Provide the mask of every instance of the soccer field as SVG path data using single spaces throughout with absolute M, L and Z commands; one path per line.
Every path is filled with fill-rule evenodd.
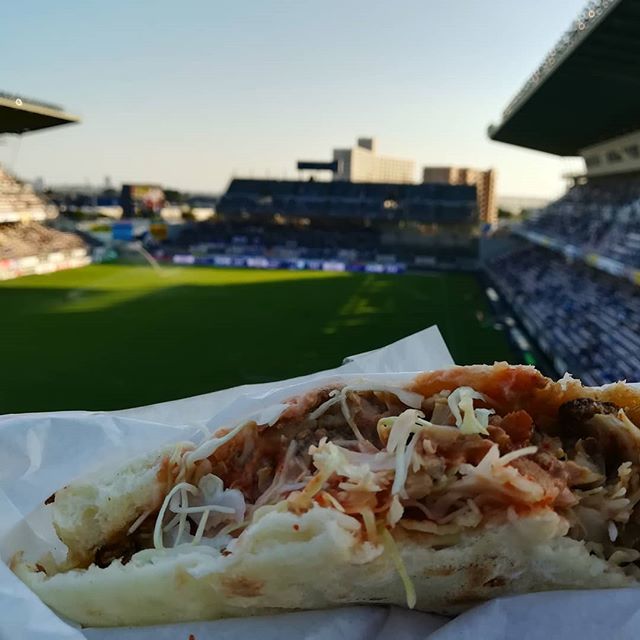
M 461 364 L 515 358 L 503 333 L 477 317 L 488 312 L 484 294 L 474 276 L 463 274 L 409 275 L 399 276 L 164 267 L 160 273 L 147 266 L 95 265 L 81 269 L 0 282 L 0 325 L 1 347 L 0 413 L 60 409 L 116 409 L 169 400 L 240 384 L 280 379 L 336 366 L 345 356 L 373 349 L 437 323 L 456 361 Z

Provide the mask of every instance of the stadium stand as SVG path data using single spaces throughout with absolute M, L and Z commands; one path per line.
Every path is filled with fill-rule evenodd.
M 580 264 L 570 264 L 562 257 L 544 248 L 532 247 L 507 255 L 489 264 L 488 271 L 495 285 L 510 303 L 523 322 L 526 328 L 552 360 L 559 372 L 570 371 L 590 384 L 598 385 L 621 379 L 640 380 L 640 289 L 632 284 Z
M 90 261 L 86 243 L 76 234 L 63 232 L 46 226 L 41 222 L 57 217 L 57 210 L 34 192 L 30 185 L 22 183 L 4 169 L 0 168 L 0 280 L 35 273 L 44 273 L 56 270 L 85 265 Z
M 640 133 L 640 94 L 637 90 L 637 63 L 640 53 L 640 3 L 636 0 L 593 0 L 586 7 L 503 112 L 500 122 L 488 130 L 492 139 L 563 156 L 583 156 L 585 163 L 585 174 L 573 177 L 573 187 L 562 197 L 529 217 L 523 224 L 510 227 L 515 237 L 526 240 L 525 246 L 489 262 L 485 268 L 494 286 L 509 302 L 524 327 L 553 362 L 559 376 L 568 371 L 595 385 L 622 379 L 640 381 Z
M 216 207 L 216 220 L 188 226 L 164 244 L 163 251 L 180 255 L 179 260 L 187 260 L 189 255 L 194 256 L 202 263 L 227 264 L 229 255 L 235 257 L 234 265 L 249 264 L 260 258 L 260 264 L 290 268 L 324 268 L 315 262 L 309 267 L 305 261 L 325 261 L 330 269 L 362 270 L 420 268 L 438 268 L 469 269 L 477 266 L 479 224 L 475 186 L 439 184 L 409 184 L 233 179 Z
M 24 275 L 48 272 L 85 265 L 91 261 L 86 243 L 76 234 L 62 232 L 44 225 L 58 216 L 58 208 L 35 193 L 31 186 L 19 180 L 0 166 L 0 281 Z M 80 118 L 66 112 L 60 106 L 0 91 L 0 134 L 19 134 L 77 122 Z
M 215 254 L 257 256 L 265 256 L 277 259 L 300 258 L 327 260 L 345 257 L 355 260 L 376 260 L 382 252 L 380 244 L 380 234 L 377 230 L 363 228 L 347 229 L 321 229 L 308 226 L 293 225 L 253 224 L 245 225 L 228 223 L 200 223 L 185 227 L 171 244 L 179 250 L 203 254 Z M 398 259 L 395 254 L 391 259 Z
M 0 223 L 9 222 L 16 222 L 24 219 L 29 220 L 43 220 L 56 216 L 56 209 L 47 205 L 44 200 L 35 194 L 31 186 L 21 182 L 0 166 Z
M 22 258 L 32 256 L 40 256 L 58 252 L 71 252 L 76 249 L 85 249 L 85 243 L 77 235 L 48 228 L 36 222 L 23 223 L 7 223 L 0 226 L 0 259 Z
M 279 214 L 290 217 L 371 218 L 393 221 L 408 220 L 430 223 L 473 223 L 477 221 L 476 192 L 475 186 L 438 184 L 403 184 L 297 181 L 234 179 L 221 199 L 217 208 L 218 213 L 230 216 Z
M 146 241 L 147 247 L 159 258 L 185 264 L 207 264 L 269 268 L 310 269 L 399 272 L 409 268 L 425 269 L 446 268 L 465 270 L 477 267 L 479 229 L 475 186 L 436 184 L 402 184 L 234 179 L 216 206 L 216 217 L 206 222 L 195 222 L 170 231 L 168 239 L 159 242 L 150 236 Z
M 573 245 L 586 252 L 593 252 L 631 267 L 640 268 L 640 181 L 619 179 L 602 184 L 590 183 L 575 186 L 564 196 L 527 220 L 522 229 L 536 232 L 546 237 L 554 239 L 563 244 Z

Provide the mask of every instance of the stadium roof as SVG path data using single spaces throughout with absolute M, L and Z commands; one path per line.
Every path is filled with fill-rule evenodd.
M 640 0 L 597 0 L 588 5 L 505 110 L 501 122 L 489 128 L 489 137 L 495 140 L 563 156 L 578 155 L 580 149 L 640 128 Z
M 19 134 L 65 124 L 79 122 L 79 117 L 65 112 L 61 107 L 34 100 L 0 92 L 0 134 L 7 133 Z

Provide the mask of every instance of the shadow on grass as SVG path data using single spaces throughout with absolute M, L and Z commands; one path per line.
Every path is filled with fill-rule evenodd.
M 458 363 L 487 362 L 512 357 L 503 335 L 480 325 L 474 315 L 479 305 L 486 309 L 483 295 L 473 277 L 452 275 L 437 279 L 421 279 L 417 277 L 369 276 L 278 281 L 220 286 L 186 285 L 144 290 L 103 303 L 98 299 L 114 292 L 94 290 L 83 293 L 90 304 L 80 309 L 72 289 L 13 288 L 0 291 L 0 335 L 4 337 L 1 349 L 0 413 L 62 409 L 114 409 L 148 404 L 193 395 L 240 384 L 285 378 L 339 365 L 345 356 L 379 347 L 433 324 L 438 324 Z

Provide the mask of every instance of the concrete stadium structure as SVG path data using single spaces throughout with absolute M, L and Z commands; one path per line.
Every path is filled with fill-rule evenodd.
M 496 171 L 492 169 L 482 170 L 464 167 L 441 166 L 443 167 L 423 167 L 423 183 L 439 183 L 455 185 L 471 185 L 476 186 L 477 194 L 477 206 L 480 219 L 484 222 L 493 225 L 497 224 L 498 217 L 496 187 Z

